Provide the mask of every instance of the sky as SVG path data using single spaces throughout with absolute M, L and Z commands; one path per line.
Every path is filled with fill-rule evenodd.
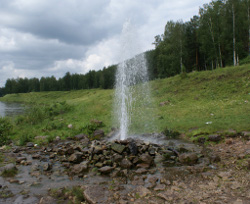
M 198 15 L 199 7 L 206 3 L 210 3 L 210 0 L 104 0 L 0 0 L 0 87 L 4 86 L 5 83 L 8 78 L 27 77 L 29 78 L 47 76 L 63 77 L 66 72 L 84 74 L 91 70 L 98 70 L 111 65 L 119 63 L 120 59 L 119 53 L 122 29 L 125 22 L 129 20 L 137 30 L 138 39 L 140 39 L 140 52 L 154 49 L 153 41 L 155 36 L 163 33 L 165 24 L 170 20 L 179 20 L 188 21 L 194 15 Z

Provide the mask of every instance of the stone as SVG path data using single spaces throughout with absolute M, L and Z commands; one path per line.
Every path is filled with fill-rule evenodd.
M 88 170 L 88 163 L 90 162 L 86 161 L 83 161 L 85 162 L 82 162 L 79 164 L 74 165 L 71 169 L 71 172 L 74 174 L 79 174 L 83 173 Z
M 70 148 L 66 149 L 65 154 L 70 155 L 74 153 L 74 148 L 72 147 L 68 147 Z
M 121 153 L 125 150 L 126 146 L 115 143 L 114 142 L 111 146 L 111 149 L 116 152 L 120 154 L 123 154 Z
M 134 140 L 133 140 L 129 142 L 128 145 L 129 149 L 131 153 L 131 154 L 136 155 L 138 154 L 138 148 Z
M 142 154 L 139 158 L 142 163 L 151 164 L 153 160 L 153 159 L 149 154 L 145 153 L 146 154 Z
M 17 163 L 21 163 L 22 161 L 26 161 L 28 159 L 25 157 L 17 157 L 16 161 Z
M 154 191 L 164 191 L 166 187 L 166 185 L 164 184 L 157 184 L 155 188 L 154 187 Z
M 129 160 L 125 158 L 126 159 L 124 159 L 120 162 L 120 166 L 123 168 L 127 169 L 131 168 L 132 164 Z
M 77 153 L 72 154 L 68 159 L 69 162 L 76 163 L 80 163 L 82 160 L 82 156 L 84 155 L 80 152 L 75 152 Z
M 6 171 L 17 170 L 16 165 L 12 163 L 11 163 L 9 164 L 8 164 L 2 167 L 0 167 L 0 173 L 3 173 L 1 172 Z
M 144 174 L 148 172 L 149 171 L 144 168 L 140 168 L 138 169 L 137 169 L 135 173 L 138 174 Z
M 52 167 L 51 163 L 47 162 L 43 164 L 43 169 L 44 171 L 48 171 L 52 169 Z
M 206 138 L 204 137 L 199 137 L 197 141 L 199 142 L 197 143 L 204 144 L 206 142 Z
M 77 134 L 79 135 L 75 135 L 73 138 L 74 140 L 79 141 L 83 139 L 89 137 L 87 135 L 83 134 Z
M 99 169 L 100 172 L 105 174 L 110 173 L 113 169 L 113 168 L 109 166 L 105 166 Z
M 83 193 L 85 199 L 88 203 L 93 204 L 102 203 L 106 203 L 108 199 L 109 193 L 108 189 L 107 188 L 100 185 L 92 185 L 94 186 L 90 186 L 86 187 L 86 188 Z
M 95 130 L 93 134 L 93 138 L 96 139 L 100 139 L 104 137 L 104 131 L 100 129 L 101 130 Z
M 135 193 L 139 195 L 140 197 L 144 197 L 151 194 L 151 191 L 145 187 L 143 186 L 139 186 L 135 189 Z
M 218 142 L 222 140 L 222 137 L 220 135 L 216 134 L 212 135 L 209 135 L 208 137 L 208 141 L 217 142 Z
M 198 159 L 198 156 L 194 153 L 182 153 L 184 154 L 180 154 L 179 157 L 179 161 L 183 164 L 191 165 L 197 163 Z
M 40 154 L 34 154 L 33 156 L 32 154 L 32 159 L 40 159 L 41 155 L 40 157 Z
M 29 141 L 26 145 L 26 147 L 34 147 L 34 143 L 30 142 Z
M 70 123 L 68 126 L 69 129 L 72 129 L 73 127 L 72 123 L 71 125 Z
M 123 158 L 122 155 L 118 154 L 115 154 L 113 158 L 113 161 L 119 163 L 117 162 L 121 162 Z
M 140 163 L 139 165 L 138 163 L 136 167 L 139 168 L 143 168 L 147 169 L 150 168 L 150 165 L 145 163 Z

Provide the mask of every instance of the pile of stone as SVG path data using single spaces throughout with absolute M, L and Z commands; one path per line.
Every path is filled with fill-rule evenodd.
M 58 160 L 68 169 L 70 169 L 69 173 L 73 175 L 84 176 L 85 173 L 89 171 L 97 171 L 103 174 L 108 174 L 112 173 L 112 175 L 116 176 L 120 174 L 127 174 L 129 169 L 138 174 L 148 173 L 152 167 L 159 165 L 162 166 L 167 166 L 190 165 L 196 164 L 201 156 L 199 153 L 191 151 L 182 146 L 178 147 L 173 147 L 165 145 L 161 145 L 144 142 L 140 140 L 129 139 L 121 141 L 114 141 L 110 142 L 104 141 L 90 141 L 85 138 L 81 138 L 81 141 L 69 141 L 61 142 L 55 145 L 46 147 L 43 148 L 43 152 L 50 155 L 49 158 L 54 160 Z

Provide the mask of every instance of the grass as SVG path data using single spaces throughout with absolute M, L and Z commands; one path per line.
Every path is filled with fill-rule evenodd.
M 220 130 L 224 130 L 233 129 L 239 132 L 244 130 L 249 131 L 250 111 L 250 64 L 237 67 L 230 67 L 208 71 L 190 73 L 184 78 L 179 75 L 169 78 L 163 79 L 159 79 L 149 82 L 151 87 L 151 92 L 153 101 L 152 106 L 148 107 L 152 111 L 148 118 L 153 119 L 155 125 L 149 131 L 154 132 L 158 132 L 166 130 L 177 131 L 181 133 L 186 133 L 190 137 L 197 132 L 213 133 Z M 28 103 L 35 107 L 49 107 L 56 103 L 62 103 L 65 101 L 69 108 L 67 111 L 61 112 L 52 116 L 43 116 L 41 121 L 32 120 L 36 123 L 31 124 L 23 119 L 20 124 L 16 123 L 12 134 L 12 138 L 22 138 L 32 140 L 35 136 L 42 135 L 48 135 L 51 137 L 59 136 L 63 138 L 76 134 L 91 122 L 92 119 L 103 121 L 104 125 L 102 128 L 107 134 L 113 125 L 112 115 L 114 91 L 110 90 L 94 89 L 90 90 L 65 91 L 55 92 L 48 92 L 21 94 L 11 94 L 4 97 L 0 98 L 1 101 Z M 139 123 L 133 122 L 132 129 L 135 132 L 141 128 Z M 138 107 L 137 112 L 144 111 L 146 106 Z M 144 122 L 143 118 L 138 114 L 136 120 Z M 166 105 L 160 106 L 160 103 L 167 101 Z M 73 128 L 69 129 L 67 124 L 72 124 Z

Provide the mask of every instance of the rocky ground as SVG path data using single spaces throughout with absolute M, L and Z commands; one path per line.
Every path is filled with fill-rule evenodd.
M 195 145 L 179 140 L 156 144 L 139 140 L 131 139 L 123 141 L 89 141 L 85 135 L 77 135 L 71 140 L 58 140 L 45 146 L 29 143 L 24 147 L 17 147 L 13 145 L 9 148 L 1 147 L 2 160 L 0 170 L 0 203 L 38 203 L 42 204 L 57 203 L 162 203 L 224 203 L 245 204 L 250 203 L 250 172 L 250 148 L 249 131 L 239 135 L 233 134 L 225 138 L 218 134 L 207 137 L 211 142 L 204 147 L 204 139 L 200 139 L 200 145 Z

